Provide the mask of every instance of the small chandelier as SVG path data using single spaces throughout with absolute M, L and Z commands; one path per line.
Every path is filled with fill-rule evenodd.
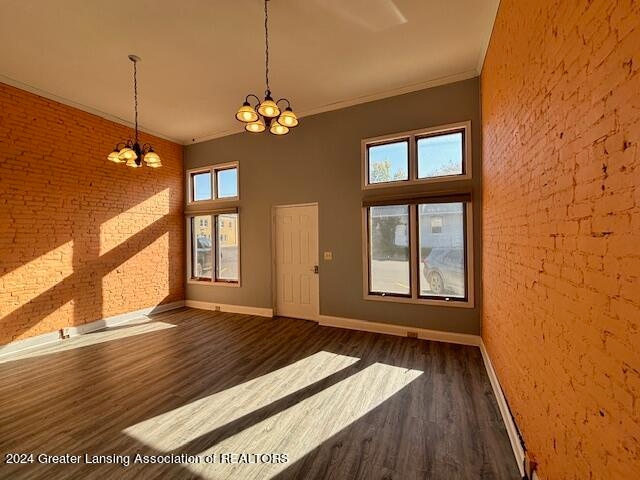
M 293 111 L 290 103 L 288 99 L 284 98 L 274 101 L 271 95 L 269 84 L 269 52 L 268 29 L 268 0 L 264 0 L 264 6 L 265 20 L 264 24 L 265 32 L 265 78 L 266 86 L 265 97 L 262 102 L 258 96 L 251 94 L 247 95 L 243 104 L 238 110 L 236 114 L 236 119 L 245 124 L 245 130 L 252 133 L 260 133 L 264 131 L 268 128 L 270 132 L 275 135 L 285 135 L 294 127 L 299 123 L 296 115 Z M 286 108 L 282 111 L 279 105 L 282 102 L 286 102 Z M 255 106 L 251 106 L 249 101 L 251 98 L 256 100 Z
M 141 146 L 139 142 L 138 117 L 137 71 L 137 62 L 141 61 L 141 58 L 135 55 L 129 55 L 128 57 L 133 64 L 134 92 L 135 130 L 134 138 L 118 143 L 112 152 L 108 155 L 107 159 L 112 162 L 117 163 L 125 163 L 127 167 L 138 168 L 143 166 L 143 160 L 147 167 L 158 168 L 162 166 L 161 159 L 150 144 L 145 144 Z

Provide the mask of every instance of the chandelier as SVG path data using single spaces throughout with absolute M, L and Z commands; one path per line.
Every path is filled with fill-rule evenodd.
M 143 166 L 143 160 L 147 167 L 158 168 L 162 166 L 160 158 L 151 145 L 147 144 L 140 145 L 139 141 L 138 118 L 137 70 L 137 62 L 141 61 L 141 58 L 135 55 L 129 55 L 128 57 L 133 64 L 135 128 L 134 137 L 122 142 L 118 143 L 112 152 L 108 155 L 107 159 L 112 162 L 117 163 L 125 163 L 127 167 L 138 168 Z
M 264 23 L 265 37 L 265 78 L 266 88 L 264 100 L 261 102 L 259 97 L 253 94 L 247 95 L 242 105 L 238 110 L 236 114 L 236 118 L 245 124 L 245 130 L 252 133 L 260 133 L 269 128 L 270 133 L 277 135 L 285 135 L 294 127 L 299 123 L 296 115 L 292 110 L 291 105 L 288 99 L 284 98 L 274 101 L 271 95 L 269 83 L 269 48 L 268 25 L 268 0 L 264 0 L 264 9 L 265 19 Z M 286 106 L 283 111 L 279 106 L 282 102 L 286 102 Z M 251 106 L 249 102 L 250 98 L 256 101 L 255 106 Z

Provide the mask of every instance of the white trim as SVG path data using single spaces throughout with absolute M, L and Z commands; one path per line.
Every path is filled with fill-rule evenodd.
M 478 335 L 449 332 L 374 322 L 324 315 L 319 315 L 319 325 L 324 326 L 400 336 L 407 337 L 409 332 L 417 333 L 419 339 L 466 345 L 479 347 L 491 386 L 503 420 L 520 474 L 524 477 L 524 462 L 525 456 L 516 425 L 509 409 L 498 379 L 489 357 L 482 338 Z
M 89 106 L 75 102 L 71 100 L 37 88 L 1 74 L 0 75 L 0 82 L 42 97 L 65 105 L 100 117 L 118 124 L 132 128 L 136 127 L 133 123 L 119 117 L 110 114 Z M 176 139 L 154 131 L 139 126 L 139 130 L 145 133 L 182 145 L 186 145 L 185 141 Z
M 47 333 L 20 340 L 14 341 L 8 344 L 0 345 L 0 357 L 16 353 L 25 350 L 56 342 L 61 339 L 60 332 L 57 331 Z
M 494 28 L 500 3 L 500 0 L 494 0 L 495 5 L 495 9 L 492 16 L 491 21 L 491 28 L 487 36 L 482 43 L 477 65 L 476 70 L 478 76 L 482 75 L 482 71 L 484 63 L 493 32 L 493 28 Z
M 483 341 L 480 340 L 479 346 L 491 385 L 502 416 L 513 451 L 521 476 L 524 476 L 524 464 L 525 456 L 516 425 L 508 407 L 505 397 Z
M 426 81 L 400 87 L 354 98 L 339 101 L 318 107 L 303 111 L 297 116 L 300 119 L 321 113 L 333 111 L 361 104 L 409 93 L 453 83 L 470 79 L 478 76 L 478 70 L 474 69 L 451 75 L 449 75 Z M 217 132 L 200 137 L 194 138 L 189 141 L 185 142 L 185 145 L 195 144 L 211 140 L 244 132 L 244 127 L 238 125 L 238 127 Z
M 150 307 L 122 314 L 104 318 L 90 323 L 69 327 L 62 328 L 63 337 L 72 337 L 111 327 L 117 326 L 150 314 L 158 313 L 182 307 L 184 306 L 184 301 L 177 301 L 171 303 Z
M 122 324 L 149 314 L 158 313 L 178 308 L 184 306 L 184 301 L 177 301 L 170 303 L 146 308 L 131 312 L 104 318 L 90 323 L 71 327 L 65 327 L 60 330 L 39 335 L 21 340 L 18 340 L 5 345 L 0 345 L 0 357 L 12 354 L 47 344 L 54 343 L 67 337 L 71 337 Z
M 448 332 L 398 325 L 389 324 L 324 315 L 319 315 L 319 325 L 340 328 L 407 337 L 409 332 L 413 332 L 417 333 L 419 339 L 436 341 L 466 345 L 475 346 L 479 346 L 481 341 L 480 336 L 476 335 L 452 332 Z
M 273 310 L 270 308 L 253 307 L 247 306 L 217 303 L 192 300 L 185 300 L 185 306 L 187 307 L 205 310 L 217 311 L 242 314 L 252 315 L 271 318 L 273 315 Z

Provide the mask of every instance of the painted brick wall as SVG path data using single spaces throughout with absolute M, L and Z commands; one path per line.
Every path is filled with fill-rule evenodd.
M 628 0 L 550 0 L 538 1 L 502 0 L 482 74 L 483 154 L 483 263 L 484 312 L 482 334 L 530 454 L 539 464 L 539 471 L 543 479 L 640 479 L 640 2 Z
M 0 344 L 122 313 L 184 298 L 184 240 L 182 146 L 144 134 L 143 139 L 152 143 L 163 160 L 161 169 L 132 169 L 109 162 L 105 158 L 116 142 L 129 136 L 129 128 L 4 84 L 0 84 Z

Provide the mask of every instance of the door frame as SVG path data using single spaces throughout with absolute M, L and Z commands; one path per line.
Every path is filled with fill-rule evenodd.
M 317 239 L 318 268 L 320 269 L 320 248 L 319 237 L 320 223 L 319 225 L 320 210 L 318 202 L 309 202 L 309 203 L 274 205 L 271 208 L 271 250 L 272 304 L 273 316 L 278 316 L 277 307 L 277 270 L 276 247 L 276 212 L 278 208 L 284 208 L 315 206 L 317 215 Z M 311 319 L 305 319 L 311 321 L 320 322 L 320 270 L 318 276 L 318 296 L 315 303 L 315 316 Z

